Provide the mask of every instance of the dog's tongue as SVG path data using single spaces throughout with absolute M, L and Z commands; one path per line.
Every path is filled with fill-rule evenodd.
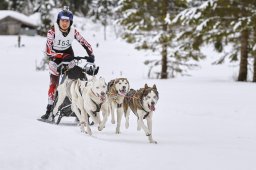
M 121 95 L 125 96 L 126 95 L 126 91 L 124 90 L 120 90 Z
M 150 108 L 151 111 L 155 111 L 155 106 L 153 105 L 151 105 Z
M 102 96 L 100 97 L 101 101 L 103 101 L 107 98 L 104 96 Z

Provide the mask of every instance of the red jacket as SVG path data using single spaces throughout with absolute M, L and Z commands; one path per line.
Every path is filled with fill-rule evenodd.
M 47 36 L 46 50 L 46 54 L 51 57 L 56 56 L 56 53 L 53 48 L 53 43 L 55 36 L 55 30 L 53 25 L 52 28 L 48 31 Z M 93 51 L 91 46 L 83 37 L 75 28 L 75 32 L 74 36 L 76 37 L 74 37 L 84 48 L 87 52 L 89 56 L 93 54 Z

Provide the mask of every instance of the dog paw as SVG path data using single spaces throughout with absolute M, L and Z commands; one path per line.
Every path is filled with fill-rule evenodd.
M 120 134 L 120 130 L 116 129 L 116 134 Z
M 84 130 L 84 126 L 80 126 L 80 129 L 81 133 L 86 133 L 85 128 Z
M 81 133 L 87 134 L 88 133 L 84 130 L 81 130 Z
M 129 127 L 129 122 L 126 122 L 125 125 L 126 129 L 130 128 Z
M 150 136 L 151 134 L 150 133 L 146 133 L 146 136 Z
M 141 127 L 139 126 L 137 126 L 137 131 L 140 131 L 141 129 Z
M 92 136 L 92 134 L 91 129 L 87 129 L 87 131 L 88 135 Z
M 157 144 L 157 141 L 154 140 L 150 140 L 150 143 Z
M 111 123 L 114 124 L 115 124 L 115 120 L 111 120 Z
M 98 126 L 98 130 L 101 131 L 103 130 L 103 127 L 102 126 Z

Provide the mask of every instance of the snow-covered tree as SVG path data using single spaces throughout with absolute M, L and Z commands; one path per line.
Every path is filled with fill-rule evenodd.
M 249 0 L 240 1 L 238 0 L 208 0 L 199 6 L 190 8 L 183 11 L 178 15 L 176 17 L 172 22 L 178 24 L 185 25 L 193 29 L 189 31 L 185 30 L 181 34 L 188 38 L 194 39 L 201 39 L 197 45 L 197 46 L 201 46 L 203 42 L 208 43 L 213 43 L 216 50 L 222 52 L 224 44 L 232 44 L 233 49 L 231 53 L 226 53 L 221 57 L 217 63 L 222 63 L 225 58 L 230 58 L 231 61 L 236 61 L 240 58 L 240 65 L 239 70 L 238 81 L 247 81 L 247 74 L 248 56 L 252 55 L 252 50 L 251 46 L 253 41 L 250 41 L 252 34 L 252 30 L 253 26 L 250 26 L 253 20 L 252 18 L 255 13 L 255 3 Z
M 123 17 L 117 21 L 124 27 L 123 38 L 127 40 L 127 42 L 134 43 L 137 49 L 142 50 L 150 50 L 152 55 L 161 56 L 162 59 L 148 60 L 144 63 L 150 65 L 150 70 L 155 67 L 160 65 L 162 69 L 158 72 L 156 72 L 158 78 L 165 79 L 169 77 L 174 77 L 178 73 L 183 74 L 186 69 L 195 66 L 196 63 L 191 62 L 194 60 L 197 60 L 203 56 L 193 50 L 188 52 L 184 52 L 179 49 L 184 48 L 191 49 L 189 42 L 177 43 L 176 38 L 180 30 L 185 28 L 181 26 L 171 26 L 170 21 L 174 16 L 187 7 L 187 3 L 186 0 L 172 0 L 174 1 L 166 0 L 157 1 L 155 0 L 140 0 L 136 1 L 128 0 L 119 1 L 119 11 L 123 12 Z
M 94 21 L 100 21 L 104 28 L 104 40 L 106 40 L 106 30 L 108 25 L 112 22 L 113 22 L 113 14 L 115 10 L 114 9 L 117 3 L 117 0 L 93 0 L 90 6 L 91 7 L 90 14 L 92 18 L 93 16 Z
M 38 33 L 41 35 L 45 36 L 47 32 L 50 28 L 52 24 L 50 23 L 52 22 L 51 19 L 52 18 L 50 12 L 52 9 L 54 5 L 52 1 L 48 0 L 43 0 L 45 1 L 41 1 L 40 8 L 39 10 L 41 14 L 41 19 L 42 23 L 38 29 Z
M 7 1 L 5 0 L 1 0 L 0 3 L 0 10 L 7 10 L 9 5 Z
M 79 15 L 87 15 L 87 14 L 89 11 L 89 6 L 92 2 L 92 0 L 85 0 L 87 1 L 81 0 L 55 0 L 58 8 L 63 8 L 63 6 L 69 6 L 69 8 L 74 14 Z
M 23 1 L 19 0 L 9 0 L 10 4 L 10 9 L 12 10 L 21 12 L 22 10 L 23 5 Z

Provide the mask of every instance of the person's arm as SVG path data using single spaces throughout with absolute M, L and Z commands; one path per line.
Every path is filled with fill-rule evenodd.
M 93 56 L 93 50 L 91 46 L 83 37 L 75 28 L 75 38 L 84 48 L 87 52 L 87 53 L 89 56 Z
M 61 53 L 56 53 L 53 49 L 53 43 L 55 36 L 55 34 L 54 27 L 50 27 L 52 28 L 47 32 L 47 36 L 46 49 L 46 55 L 50 57 L 51 58 L 62 58 L 63 56 L 63 54 Z
M 50 57 L 53 57 L 55 53 L 52 49 L 54 39 L 55 35 L 54 27 L 53 27 L 47 32 L 47 36 L 46 49 L 46 55 Z

